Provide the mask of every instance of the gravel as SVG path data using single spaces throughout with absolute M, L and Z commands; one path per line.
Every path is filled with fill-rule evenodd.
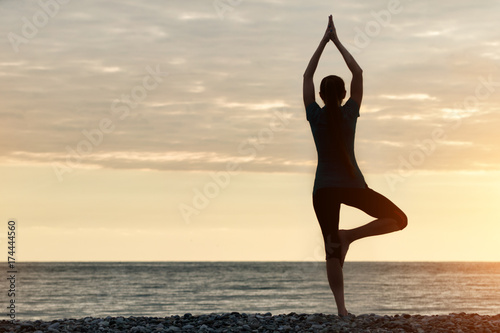
M 444 315 L 412 315 L 406 314 L 390 316 L 382 316 L 374 314 L 352 315 L 345 317 L 327 314 L 300 314 L 294 313 L 274 315 L 267 313 L 248 314 L 244 313 L 232 312 L 232 313 L 193 315 L 187 313 L 181 316 L 177 315 L 166 317 L 113 317 L 99 318 L 87 317 L 79 319 L 66 319 L 47 321 L 38 320 L 28 321 L 0 321 L 0 332 L 33 332 L 37 333 L 48 332 L 87 332 L 91 333 L 120 332 L 140 333 L 159 332 L 270 332 L 413 332 L 419 333 L 436 332 L 454 332 L 458 333 L 475 332 L 496 333 L 500 332 L 500 314 L 492 316 L 465 313 Z

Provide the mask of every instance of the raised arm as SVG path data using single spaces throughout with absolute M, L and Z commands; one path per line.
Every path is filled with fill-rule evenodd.
M 363 93 L 363 83 L 362 70 L 354 58 L 349 52 L 342 44 L 338 38 L 334 24 L 332 23 L 332 31 L 330 35 L 332 41 L 336 46 L 343 57 L 348 67 L 352 74 L 352 77 L 350 89 L 350 96 L 353 100 L 357 102 L 360 107 L 362 99 Z
M 314 87 L 313 78 L 315 72 L 320 58 L 325 47 L 331 38 L 331 34 L 333 30 L 333 22 L 332 17 L 330 14 L 328 26 L 324 35 L 320 43 L 309 62 L 309 63 L 303 75 L 303 99 L 305 107 L 315 101 L 315 91 Z

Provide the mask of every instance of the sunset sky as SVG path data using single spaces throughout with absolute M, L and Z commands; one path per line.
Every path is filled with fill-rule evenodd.
M 351 246 L 347 261 L 500 261 L 500 109 L 500 32 L 498 25 L 500 2 L 492 0 L 440 2 L 400 0 L 373 1 L 225 0 L 106 1 L 0 0 L 0 48 L 0 156 L 0 240 L 6 250 L 8 220 L 17 220 L 17 261 L 86 261 L 325 260 L 321 232 L 312 207 L 312 189 L 317 156 L 302 102 L 302 75 L 324 32 L 329 14 L 333 14 L 339 37 L 364 70 L 364 97 L 357 129 L 356 157 L 369 186 L 394 201 L 409 216 L 409 226 L 401 232 L 359 241 Z M 350 74 L 334 44 L 328 44 L 315 74 L 316 93 L 322 77 L 335 73 L 349 82 Z M 373 219 L 350 207 L 342 208 L 341 228 L 356 227 Z

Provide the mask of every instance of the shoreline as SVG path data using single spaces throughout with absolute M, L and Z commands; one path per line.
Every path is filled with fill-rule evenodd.
M 352 315 L 345 317 L 330 314 L 314 313 L 316 314 L 294 313 L 273 315 L 269 313 L 244 313 L 232 312 L 228 313 L 193 315 L 189 313 L 164 317 L 114 317 L 96 318 L 92 317 L 61 319 L 48 321 L 40 320 L 7 320 L 0 321 L 0 332 L 33 332 L 37 333 L 48 332 L 56 333 L 61 332 L 127 332 L 138 333 L 161 332 L 211 332 L 215 333 L 230 332 L 379 332 L 414 332 L 418 333 L 435 332 L 500 332 L 500 314 L 494 315 L 484 315 L 460 313 L 454 313 L 447 315 L 412 315 L 406 314 L 390 316 L 384 316 L 373 314 Z

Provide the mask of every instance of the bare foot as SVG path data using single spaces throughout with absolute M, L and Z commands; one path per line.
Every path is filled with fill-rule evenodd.
M 346 255 L 350 245 L 350 242 L 347 236 L 347 231 L 345 230 L 339 230 L 339 233 L 338 231 L 341 247 L 341 258 L 340 263 L 342 268 L 343 266 Z
M 349 312 L 345 309 L 342 310 L 344 311 L 338 311 L 338 316 L 341 317 L 345 317 L 349 315 Z

